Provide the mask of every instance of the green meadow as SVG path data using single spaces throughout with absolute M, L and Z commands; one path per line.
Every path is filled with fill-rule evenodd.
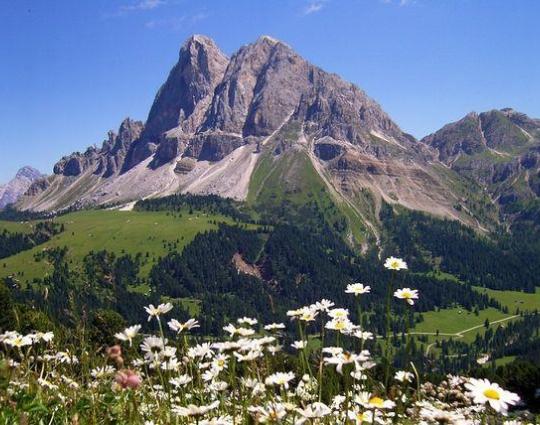
M 6 230 L 10 232 L 29 233 L 32 231 L 32 222 L 21 222 L 5 221 L 1 221 L 0 219 L 0 232 L 4 230 Z
M 509 316 L 494 308 L 489 308 L 479 311 L 477 315 L 464 309 L 458 308 L 452 308 L 448 309 L 441 309 L 437 311 L 431 311 L 422 313 L 424 321 L 415 325 L 414 332 L 423 332 L 430 333 L 438 331 L 443 334 L 456 334 L 476 326 L 483 326 L 486 319 L 491 322 L 505 318 Z
M 529 311 L 540 310 L 540 287 L 537 287 L 535 293 L 527 293 L 519 291 L 504 291 L 475 287 L 475 290 L 486 294 L 499 302 L 502 306 L 506 306 L 508 309 L 510 314 L 515 314 L 518 308 L 520 312 Z
M 180 250 L 193 240 L 198 233 L 218 228 L 217 223 L 233 223 L 232 219 L 221 215 L 210 215 L 203 213 L 192 213 L 173 214 L 165 212 L 152 212 L 101 210 L 91 210 L 72 213 L 56 218 L 57 223 L 64 223 L 65 231 L 55 236 L 48 242 L 8 258 L 0 260 L 0 278 L 12 275 L 22 284 L 30 282 L 35 278 L 41 278 L 52 270 L 52 266 L 45 260 L 36 261 L 35 254 L 54 247 L 68 247 L 68 259 L 73 267 L 79 267 L 84 257 L 91 251 L 107 250 L 119 254 L 143 254 L 144 261 L 140 275 L 146 275 L 158 258 L 168 253 L 168 244 L 175 243 L 175 249 Z M 1 221 L 0 230 L 5 229 L 16 231 L 31 227 L 29 222 L 25 224 Z

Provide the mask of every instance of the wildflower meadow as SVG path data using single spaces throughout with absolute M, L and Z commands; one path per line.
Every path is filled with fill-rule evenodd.
M 449 375 L 440 383 L 425 382 L 412 361 L 399 370 L 394 367 L 392 347 L 389 336 L 376 335 L 364 326 L 365 316 L 358 302 L 357 323 L 353 322 L 349 311 L 325 299 L 289 312 L 283 323 L 260 323 L 256 318 L 242 317 L 223 327 L 225 337 L 218 340 L 197 333 L 199 324 L 196 318 L 181 322 L 176 319 L 173 304 L 167 303 L 145 307 L 149 323 L 132 325 L 116 335 L 106 348 L 91 353 L 84 345 L 63 345 L 52 332 L 34 332 L 24 335 L 11 331 L 0 334 L 0 421 L 4 424 L 127 424 L 154 425 L 177 424 L 258 424 L 519 424 L 534 423 L 534 419 L 520 406 L 519 396 L 487 380 Z M 399 287 L 399 274 L 408 266 L 402 259 L 389 257 L 383 265 L 392 271 L 392 280 L 387 283 L 386 310 L 389 327 L 391 303 L 406 303 L 408 314 L 413 314 L 416 300 L 422 296 L 416 289 Z M 357 300 L 370 296 L 371 286 L 356 282 L 342 289 Z M 365 348 L 366 341 L 380 340 L 382 351 L 377 356 Z M 144 333 L 147 326 L 157 330 L 152 334 Z

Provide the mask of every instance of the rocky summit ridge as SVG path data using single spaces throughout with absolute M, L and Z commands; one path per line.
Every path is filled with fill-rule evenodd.
M 538 136 L 538 121 L 508 109 L 470 115 L 419 141 L 407 134 L 360 88 L 306 61 L 287 44 L 266 35 L 243 47 L 228 58 L 210 38 L 195 34 L 181 46 L 178 61 L 157 93 L 145 123 L 126 118 L 116 133 L 110 131 L 101 148 L 92 147 L 83 153 L 74 153 L 61 159 L 54 167 L 54 174 L 33 184 L 18 205 L 21 209 L 50 210 L 79 205 L 119 203 L 182 192 L 216 194 L 254 203 L 261 202 L 267 184 L 279 185 L 287 195 L 298 190 L 303 168 L 311 169 L 336 203 L 375 231 L 378 211 L 383 201 L 480 226 L 497 216 L 492 201 L 500 195 L 495 189 L 486 194 L 482 190 L 486 177 L 466 170 L 475 168 L 477 159 L 490 170 L 491 182 L 511 170 L 527 168 L 537 153 L 532 147 Z M 480 221 L 475 210 L 484 211 Z M 487 205 L 495 211 L 486 214 Z

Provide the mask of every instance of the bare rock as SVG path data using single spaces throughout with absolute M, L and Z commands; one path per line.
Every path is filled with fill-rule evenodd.
M 236 149 L 245 144 L 243 138 L 230 134 L 224 134 L 217 132 L 209 132 L 207 133 L 201 133 L 191 140 L 189 147 L 185 150 L 185 156 L 195 158 L 201 161 L 218 161 Z
M 132 167 L 152 154 L 156 149 L 149 148 L 149 144 L 158 145 L 162 139 L 162 133 L 179 126 L 184 132 L 193 133 L 198 128 L 204 116 L 204 107 L 208 105 L 213 94 L 216 86 L 221 80 L 229 59 L 222 53 L 213 41 L 207 37 L 199 35 L 194 35 L 187 40 L 180 50 L 178 63 L 173 67 L 165 84 L 159 89 L 151 109 L 140 141 L 134 145 L 129 154 L 124 171 Z M 199 107 L 201 102 L 203 108 Z
M 314 146 L 314 152 L 317 156 L 319 158 L 324 161 L 328 161 L 337 158 L 345 152 L 345 148 L 341 144 L 337 143 L 330 137 L 325 137 L 317 141 Z

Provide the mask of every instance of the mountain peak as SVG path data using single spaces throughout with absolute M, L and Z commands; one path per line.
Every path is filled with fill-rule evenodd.
M 0 187 L 0 209 L 4 208 L 6 205 L 14 203 L 25 193 L 34 181 L 41 179 L 44 175 L 36 169 L 30 166 L 22 166 L 17 172 L 14 178 L 5 185 Z
M 261 35 L 256 42 L 257 43 L 264 43 L 264 42 L 275 45 L 279 43 L 284 44 L 279 40 L 275 38 L 268 35 Z
M 263 48 L 267 47 L 271 49 L 278 47 L 280 47 L 286 50 L 290 53 L 296 55 L 297 54 L 290 45 L 280 40 L 275 38 L 268 35 L 262 35 L 254 42 L 248 45 L 247 47 L 251 47 L 256 49 L 259 46 L 264 46 Z
M 215 45 L 215 43 L 213 39 L 205 35 L 199 34 L 194 34 L 189 37 L 189 39 L 188 37 L 184 43 L 185 46 L 192 44 L 190 43 L 208 44 Z
M 197 56 L 200 51 L 205 52 L 205 54 L 210 55 L 216 54 L 219 55 L 223 55 L 219 48 L 213 39 L 204 35 L 195 34 L 188 38 L 182 45 L 180 51 L 180 62 L 186 55 L 189 57 Z
M 187 122 L 195 110 L 199 102 L 212 94 L 215 87 L 221 79 L 228 63 L 228 58 L 219 48 L 212 39 L 202 35 L 194 35 L 187 40 L 181 48 L 178 62 L 171 71 L 167 80 L 158 92 L 150 111 L 142 138 L 155 143 L 162 133 L 180 125 L 184 125 L 184 130 L 193 132 L 199 123 L 199 119 L 195 119 L 191 122 Z
M 441 212 L 451 217 L 454 212 L 445 194 L 442 208 L 435 188 L 442 185 L 436 174 L 430 175 L 428 161 L 434 154 L 400 129 L 373 99 L 355 85 L 308 62 L 286 44 L 270 36 L 263 36 L 242 47 L 229 58 L 221 52 L 212 39 L 202 35 L 194 35 L 183 42 L 177 62 L 157 94 L 144 127 L 125 119 L 117 135 L 111 134 L 104 149 L 64 158 L 57 165 L 49 186 L 25 201 L 23 207 L 47 209 L 65 207 L 66 201 L 93 204 L 124 201 L 179 192 L 212 193 L 237 199 L 247 199 L 252 176 L 261 161 L 279 162 L 290 161 L 292 175 L 282 177 L 294 186 L 296 180 L 301 179 L 301 169 L 311 163 L 327 184 L 336 186 L 337 191 L 354 203 L 363 187 L 372 188 L 375 198 Z M 82 196 L 75 200 L 68 196 L 74 186 L 84 187 Z M 419 185 L 425 195 L 411 192 L 410 187 Z M 134 129 L 123 137 L 123 129 Z
M 479 114 L 475 111 L 472 111 L 465 115 L 464 119 L 478 119 Z
M 16 172 L 15 178 L 25 178 L 32 179 L 32 180 L 43 176 L 43 174 L 38 170 L 37 169 L 27 165 L 22 167 Z
M 476 181 L 492 193 L 493 198 L 503 205 L 522 199 L 540 196 L 540 186 L 537 179 L 540 160 L 540 120 L 532 118 L 511 108 L 502 108 L 479 113 L 470 113 L 460 120 L 446 125 L 434 133 L 421 140 L 437 150 L 439 159 L 451 168 L 461 174 Z

